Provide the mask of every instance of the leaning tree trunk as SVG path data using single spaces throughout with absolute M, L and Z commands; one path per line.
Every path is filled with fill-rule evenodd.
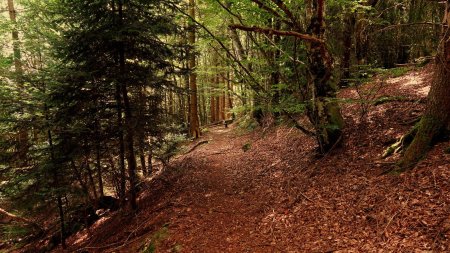
M 419 124 L 418 130 L 412 142 L 407 149 L 402 159 L 399 164 L 402 169 L 406 169 L 415 165 L 426 153 L 429 149 L 434 138 L 435 138 L 445 130 L 449 129 L 450 113 L 450 40 L 450 33 L 448 30 L 450 23 L 450 0 L 447 0 L 445 14 L 443 22 L 444 26 L 443 27 L 442 36 L 435 61 L 436 66 L 431 89 L 428 95 L 428 100 L 426 109 Z
M 335 99 L 335 89 L 330 80 L 332 76 L 332 58 L 326 45 L 324 42 L 316 42 L 312 41 L 308 47 L 308 94 L 310 101 L 308 108 L 308 115 L 310 120 L 315 126 L 317 141 L 319 145 L 319 150 L 322 154 L 327 152 L 341 139 L 343 124 L 343 119 L 341 114 L 339 105 Z M 308 32 L 319 39 L 323 39 L 325 30 L 323 25 L 324 9 L 324 0 L 316 0 L 312 2 L 312 14 L 311 23 L 309 27 Z

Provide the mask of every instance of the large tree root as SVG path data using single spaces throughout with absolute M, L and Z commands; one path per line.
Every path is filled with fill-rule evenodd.
M 404 135 L 402 137 L 398 138 L 396 142 L 388 147 L 384 152 L 382 156 L 383 160 L 384 159 L 394 154 L 400 153 L 407 149 L 413 140 L 416 134 L 418 129 L 418 125 L 417 124 L 412 128 Z

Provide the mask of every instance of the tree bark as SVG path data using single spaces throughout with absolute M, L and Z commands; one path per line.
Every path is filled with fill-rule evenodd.
M 195 71 L 196 65 L 196 57 L 194 52 L 194 48 L 196 37 L 195 25 L 193 21 L 190 21 L 189 27 L 188 38 L 189 45 L 192 47 L 189 53 L 189 68 L 190 72 L 189 77 L 189 97 L 190 95 L 189 111 L 190 115 L 189 120 L 190 121 L 189 128 L 189 132 L 192 137 L 196 139 L 200 137 L 200 129 L 198 112 L 197 91 L 197 75 Z M 193 18 L 195 18 L 195 0 L 189 0 L 189 15 Z
M 120 82 L 120 85 L 125 115 L 125 127 L 126 131 L 125 138 L 127 165 L 128 163 L 128 174 L 130 186 L 129 192 L 130 202 L 132 209 L 135 210 L 137 209 L 136 194 L 137 196 L 136 187 L 137 182 L 136 171 L 136 161 L 134 149 L 134 137 L 133 118 L 130 101 L 128 95 L 127 86 L 125 82 L 125 76 L 126 74 L 125 69 L 126 65 L 125 58 L 125 48 L 124 41 L 120 41 L 118 49 L 119 53 Z M 119 1 L 118 9 L 119 15 L 119 26 L 122 26 L 123 18 L 123 6 L 122 1 Z
M 406 150 L 402 159 L 399 163 L 400 169 L 407 169 L 413 167 L 418 161 L 424 157 L 427 152 L 431 147 L 432 141 L 437 137 L 445 130 L 449 129 L 450 113 L 450 40 L 450 34 L 448 30 L 450 23 L 450 1 L 446 1 L 445 14 L 443 21 L 444 26 L 442 32 L 440 43 L 435 61 L 436 66 L 430 91 L 428 95 L 428 99 L 426 109 L 419 124 L 418 130 L 412 142 Z
M 319 145 L 319 150 L 322 154 L 327 152 L 334 147 L 341 137 L 343 125 L 343 119 L 340 110 L 339 104 L 332 99 L 336 97 L 335 91 L 336 87 L 333 87 L 330 81 L 332 74 L 332 62 L 333 60 L 325 43 L 311 42 L 308 46 L 308 88 L 308 95 L 311 102 L 308 107 L 308 117 L 315 127 L 317 141 Z M 312 16 L 308 31 L 315 37 L 324 40 L 324 0 L 314 0 L 312 4 Z
M 118 137 L 119 143 L 119 172 L 120 176 L 119 189 L 119 198 L 123 204 L 125 201 L 126 183 L 126 179 L 125 156 L 125 151 L 124 138 L 123 129 L 122 108 L 122 104 L 120 92 L 120 85 L 116 83 L 116 96 L 117 118 Z
M 19 34 L 17 28 L 14 26 L 12 30 L 13 48 L 13 54 L 14 60 L 15 70 L 18 75 L 22 75 L 23 71 L 23 69 L 21 59 L 21 53 L 19 43 Z M 15 26 L 17 22 L 16 19 L 16 11 L 14 6 L 14 2 L 13 0 L 9 0 L 7 1 L 8 5 L 8 8 L 10 20 Z
M 58 171 L 56 167 L 56 158 L 54 152 L 53 139 L 50 127 L 48 124 L 47 135 L 50 151 L 50 158 L 53 165 L 53 167 L 51 171 L 53 179 L 52 186 L 56 192 L 56 200 L 60 221 L 60 236 L 62 248 L 65 249 L 66 247 L 65 237 L 66 235 L 65 227 L 64 210 L 63 206 L 61 193 L 59 188 L 60 186 L 60 179 Z M 48 123 L 50 119 L 49 117 L 47 105 L 46 104 L 44 110 L 45 112 L 45 116 Z
M 120 176 L 119 187 L 119 198 L 122 204 L 126 203 L 125 202 L 126 196 L 126 179 L 125 156 L 125 147 L 124 138 L 123 119 L 122 114 L 123 110 L 121 92 L 121 84 L 118 82 L 116 82 L 115 87 L 115 94 L 117 113 L 117 126 L 118 130 L 119 150 L 119 172 Z M 112 1 L 112 11 L 115 16 L 116 8 L 115 1 Z M 119 54 L 115 54 L 115 62 L 119 65 Z
M 101 148 L 100 141 L 98 140 L 96 140 L 96 166 L 97 178 L 99 186 L 99 193 L 100 197 L 103 197 L 104 195 L 103 176 L 101 162 Z M 100 126 L 98 122 L 96 123 L 97 127 L 100 128 Z M 100 129 L 97 129 L 97 134 L 99 130 Z
M 343 37 L 343 51 L 341 71 L 342 73 L 340 83 L 341 86 L 344 87 L 348 86 L 351 75 L 350 69 L 351 67 L 351 59 L 353 46 L 352 44 L 355 24 L 356 22 L 356 16 L 353 12 L 345 13 L 344 23 L 345 25 Z

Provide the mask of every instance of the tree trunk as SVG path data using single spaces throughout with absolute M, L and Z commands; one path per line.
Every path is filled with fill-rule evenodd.
M 24 91 L 23 80 L 23 68 L 21 60 L 21 53 L 20 46 L 19 33 L 17 29 L 16 11 L 14 5 L 14 0 L 8 0 L 7 2 L 9 15 L 11 23 L 13 23 L 13 27 L 11 32 L 12 36 L 13 44 L 13 57 L 15 69 L 16 79 L 19 91 L 22 92 Z M 17 145 L 16 149 L 18 157 L 19 164 L 23 165 L 27 165 L 27 156 L 29 149 L 28 132 L 25 124 L 19 125 L 19 131 L 17 135 Z
M 147 171 L 147 175 L 151 175 L 152 173 L 153 166 L 152 161 L 153 152 L 152 154 L 152 149 L 151 146 L 148 154 L 147 167 L 148 165 Z
M 215 114 L 216 122 L 220 121 L 220 101 L 221 101 L 219 93 L 220 85 L 220 79 L 218 74 L 215 74 L 215 84 L 216 88 L 215 93 Z M 217 68 L 217 65 L 216 66 Z
M 104 195 L 103 176 L 101 163 L 100 144 L 99 140 L 97 140 L 96 143 L 96 162 L 97 178 L 99 186 L 99 193 L 100 197 L 103 197 Z M 99 126 L 97 123 L 97 127 L 99 127 Z
M 119 198 L 122 204 L 126 203 L 125 202 L 126 196 L 126 179 L 125 156 L 125 147 L 124 136 L 123 121 L 122 112 L 123 110 L 121 92 L 121 85 L 118 81 L 115 86 L 115 94 L 117 113 L 117 126 L 118 130 L 119 150 L 119 168 L 120 172 L 119 193 Z M 115 15 L 116 11 L 115 3 L 113 0 L 112 5 L 112 11 Z M 119 54 L 115 54 L 115 61 L 118 65 L 119 61 Z M 120 2 L 119 6 L 121 9 L 121 2 Z
M 233 89 L 232 91 L 231 76 L 230 71 L 227 71 L 226 91 L 226 98 L 228 111 L 227 112 L 227 119 L 229 119 L 233 118 L 231 110 L 233 109 L 232 94 Z
M 19 45 L 19 35 L 18 31 L 16 27 L 13 27 L 12 31 L 13 47 L 13 54 L 14 60 L 15 70 L 18 75 L 22 75 L 23 72 L 21 60 L 21 53 Z M 15 26 L 16 24 L 16 11 L 14 7 L 14 2 L 13 0 L 9 0 L 7 1 L 8 5 L 8 8 L 10 20 Z
M 280 100 L 281 91 L 280 90 L 277 86 L 280 82 L 280 75 L 281 77 L 280 70 L 278 64 L 279 59 L 281 56 L 281 52 L 279 48 L 276 48 L 272 54 L 271 57 L 271 61 L 273 61 L 272 67 L 275 68 L 271 71 L 270 78 L 270 83 L 272 91 L 272 96 L 271 103 L 272 111 L 275 107 L 279 106 Z M 276 20 L 271 20 L 272 25 L 275 30 L 279 30 L 281 29 L 281 25 L 280 21 Z M 273 35 L 271 39 L 275 45 L 280 45 L 281 39 L 282 38 L 278 35 Z M 274 115 L 277 116 L 280 114 L 274 111 Z
M 197 91 L 197 85 L 196 78 L 197 80 L 197 75 L 195 71 L 196 65 L 196 59 L 194 51 L 194 48 L 196 37 L 195 25 L 193 21 L 190 21 L 188 37 L 188 41 L 191 48 L 189 55 L 189 68 L 190 72 L 189 77 L 189 92 L 190 98 L 189 111 L 190 115 L 189 120 L 190 120 L 189 129 L 190 135 L 195 139 L 200 137 L 200 129 L 198 112 Z M 189 0 L 189 15 L 193 18 L 195 18 L 195 0 Z
M 89 164 L 89 159 L 87 159 L 86 164 L 86 168 L 88 175 L 89 181 L 92 187 L 92 191 L 94 195 L 94 199 L 97 200 L 98 200 L 98 196 L 96 188 L 96 186 L 93 175 L 92 171 Z
M 325 43 L 311 41 L 308 47 L 308 94 L 311 101 L 308 107 L 308 117 L 315 127 L 317 141 L 319 145 L 319 150 L 322 154 L 327 152 L 341 139 L 343 124 L 343 119 L 340 110 L 339 104 L 332 99 L 336 97 L 335 90 L 330 81 L 332 74 L 332 62 L 333 60 Z M 315 36 L 316 38 L 323 39 L 325 30 L 323 25 L 324 19 L 324 0 L 314 0 L 312 4 L 312 17 L 308 32 Z
M 125 51 L 124 40 L 119 43 L 119 59 L 120 77 L 121 92 L 122 96 L 125 115 L 125 125 L 126 132 L 125 137 L 126 153 L 128 168 L 128 174 L 130 186 L 129 192 L 130 198 L 130 203 L 133 210 L 137 210 L 136 193 L 137 195 L 136 188 L 136 161 L 134 149 L 134 137 L 133 118 L 132 114 L 130 101 L 128 95 L 127 86 L 125 82 L 125 76 L 126 74 L 125 69 L 126 65 L 125 60 Z M 123 21 L 123 6 L 122 1 L 119 1 L 118 12 L 119 10 L 119 26 L 121 26 Z
M 208 85 L 204 85 L 201 97 L 202 95 L 202 100 L 201 105 L 203 113 L 203 124 L 207 125 L 206 124 L 208 123 L 207 108 L 206 102 L 207 98 L 207 93 L 206 86 Z M 206 76 L 205 78 L 207 78 Z
M 216 116 L 215 111 L 216 111 L 215 107 L 216 103 L 215 102 L 215 98 L 211 90 L 210 105 L 210 111 L 211 119 L 211 123 L 215 123 L 216 121 Z
M 428 95 L 427 107 L 419 124 L 418 130 L 412 142 L 406 150 L 402 160 L 398 163 L 402 169 L 412 168 L 420 159 L 424 157 L 426 153 L 430 148 L 433 140 L 437 137 L 445 130 L 449 128 L 450 114 L 450 40 L 449 42 L 450 36 L 448 29 L 450 22 L 450 1 L 446 1 L 445 14 L 443 22 L 444 26 L 443 27 L 441 42 L 439 46 L 435 61 L 436 66 L 430 91 Z
M 147 175 L 147 171 L 145 157 L 145 125 L 144 120 L 145 122 L 144 115 L 144 108 L 146 108 L 145 95 L 145 89 L 142 87 L 139 88 L 138 101 L 138 108 L 139 106 L 137 117 L 137 124 L 138 130 L 137 128 L 138 138 L 138 150 L 141 168 L 143 175 L 145 176 Z M 169 113 L 173 116 L 174 111 L 172 106 L 173 106 L 173 101 L 172 101 L 172 105 L 170 107 L 173 110 Z M 172 100 L 173 100 L 173 95 L 171 99 Z M 175 83 L 176 85 L 176 81 L 175 79 Z
M 343 47 L 344 45 L 343 52 L 341 71 L 342 73 L 340 84 L 343 88 L 344 87 L 348 86 L 351 75 L 350 69 L 351 65 L 351 57 L 353 49 L 352 43 L 353 39 L 354 29 L 356 18 L 355 14 L 352 12 L 348 13 L 346 13 L 345 18 L 345 25 L 343 37 Z
M 117 117 L 118 136 L 119 144 L 119 171 L 120 175 L 119 190 L 119 198 L 123 204 L 125 201 L 126 183 L 126 179 L 125 156 L 125 150 L 124 139 L 123 128 L 122 109 L 122 105 L 120 91 L 120 85 L 116 83 L 116 95 Z
M 51 170 L 53 179 L 52 186 L 56 192 L 56 202 L 57 204 L 60 221 L 60 236 L 62 248 L 64 249 L 66 248 L 65 237 L 66 234 L 65 229 L 65 225 L 64 212 L 61 193 L 59 188 L 60 186 L 60 179 L 58 171 L 56 167 L 56 159 L 54 151 L 53 140 L 52 134 L 50 129 L 50 125 L 48 125 L 47 128 L 47 135 L 50 151 L 50 158 L 53 165 L 52 172 Z M 44 106 L 45 117 L 47 121 L 48 123 L 50 119 L 49 117 L 47 105 Z

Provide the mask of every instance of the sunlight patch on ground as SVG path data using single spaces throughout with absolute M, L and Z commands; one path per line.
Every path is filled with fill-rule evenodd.
M 228 132 L 232 129 L 228 128 L 222 128 L 224 129 L 219 129 L 215 130 L 215 132 L 222 133 Z
M 393 84 L 401 82 L 401 85 L 404 87 L 412 86 L 417 85 L 423 82 L 423 77 L 421 76 L 419 76 L 415 73 L 411 73 L 406 75 L 394 78 L 392 78 L 386 81 L 388 83 Z
M 427 96 L 430 90 L 430 86 L 427 86 L 423 87 L 417 90 L 417 93 L 422 96 Z
M 386 81 L 386 82 L 390 84 L 401 83 L 401 87 L 404 88 L 409 88 L 413 86 L 420 86 L 425 80 L 424 81 L 424 76 L 420 76 L 416 73 L 411 73 L 404 76 L 396 77 L 397 78 L 392 78 Z M 421 96 L 427 96 L 430 89 L 430 86 L 424 86 L 426 87 L 417 88 L 416 93 Z

